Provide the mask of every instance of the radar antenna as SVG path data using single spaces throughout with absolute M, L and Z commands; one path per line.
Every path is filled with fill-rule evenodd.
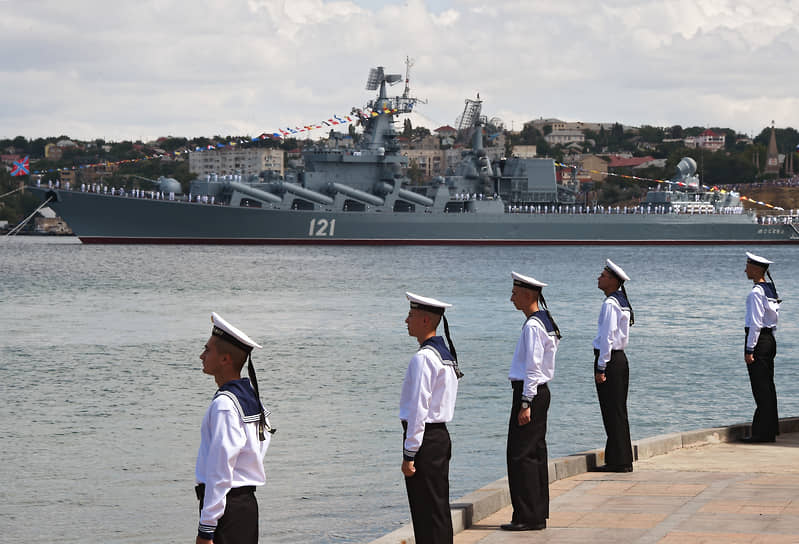
M 470 99 L 465 99 L 465 106 L 462 114 L 458 116 L 455 123 L 459 132 L 470 129 L 472 127 L 479 121 L 485 122 L 485 118 L 480 116 L 481 112 L 482 100 L 481 101 L 478 92 L 476 100 Z
M 385 74 L 384 67 L 380 66 L 375 68 L 370 69 L 366 85 L 366 90 L 380 90 L 380 95 L 377 100 L 368 102 L 368 107 L 376 107 L 379 101 L 384 105 L 388 105 L 398 113 L 410 113 L 416 103 L 426 103 L 426 101 L 412 97 L 410 93 L 409 79 L 410 69 L 414 62 L 406 56 L 406 64 L 405 87 L 403 95 L 390 98 L 385 95 L 385 84 L 394 85 L 402 80 L 402 74 Z
M 387 83 L 390 85 L 394 85 L 402 80 L 401 74 L 385 74 L 382 66 L 370 69 L 369 75 L 367 80 L 366 89 L 369 90 L 377 90 L 382 83 Z
M 383 66 L 375 68 L 371 68 L 368 77 L 366 85 L 366 90 L 377 90 L 382 82 L 384 78 L 384 71 Z

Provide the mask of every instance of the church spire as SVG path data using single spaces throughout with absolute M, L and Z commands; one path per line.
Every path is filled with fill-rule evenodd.
M 780 166 L 779 161 L 779 157 L 776 140 L 774 121 L 772 121 L 771 134 L 767 152 L 767 156 L 765 174 L 779 174 Z

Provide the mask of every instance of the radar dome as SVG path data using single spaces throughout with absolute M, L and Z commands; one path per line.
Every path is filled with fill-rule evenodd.
M 694 159 L 690 157 L 683 157 L 677 165 L 678 175 L 682 177 L 687 177 L 692 176 L 696 173 L 697 167 L 696 163 Z

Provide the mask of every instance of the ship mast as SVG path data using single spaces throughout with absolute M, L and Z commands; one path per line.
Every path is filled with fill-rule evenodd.
M 414 61 L 407 56 L 405 61 L 406 67 L 405 82 L 405 86 L 404 91 L 402 97 L 407 100 L 410 96 L 410 91 L 409 80 L 410 68 L 414 65 Z

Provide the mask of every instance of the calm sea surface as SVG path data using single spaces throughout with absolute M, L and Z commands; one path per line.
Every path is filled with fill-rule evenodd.
M 201 373 L 200 351 L 210 332 L 210 312 L 217 311 L 266 347 L 254 353 L 263 398 L 278 429 L 266 458 L 268 484 L 259 491 L 262 542 L 282 543 L 366 542 L 408 522 L 409 515 L 401 473 L 401 429 L 397 416 L 399 392 L 407 363 L 417 346 L 405 329 L 406 290 L 440 298 L 456 305 L 448 314 L 463 372 L 452 433 L 451 495 L 453 499 L 505 475 L 504 453 L 510 396 L 507 371 L 524 317 L 509 303 L 511 268 L 549 283 L 544 295 L 564 335 L 557 359 L 547 435 L 551 458 L 603 446 L 605 438 L 592 378 L 592 341 L 603 296 L 594 281 L 609 256 L 633 277 L 627 289 L 637 317 L 627 352 L 631 365 L 630 417 L 633 439 L 677 431 L 750 421 L 754 408 L 742 353 L 744 300 L 750 286 L 744 275 L 744 251 L 751 249 L 778 262 L 772 269 L 783 303 L 778 333 L 777 384 L 781 416 L 799 416 L 799 367 L 797 359 L 799 247 L 386 247 L 82 246 L 73 239 L 20 237 L 0 240 L 0 435 L 0 515 L 4 542 L 60 541 L 97 543 L 193 541 L 198 517 L 193 472 L 202 416 L 215 390 L 213 379 Z

